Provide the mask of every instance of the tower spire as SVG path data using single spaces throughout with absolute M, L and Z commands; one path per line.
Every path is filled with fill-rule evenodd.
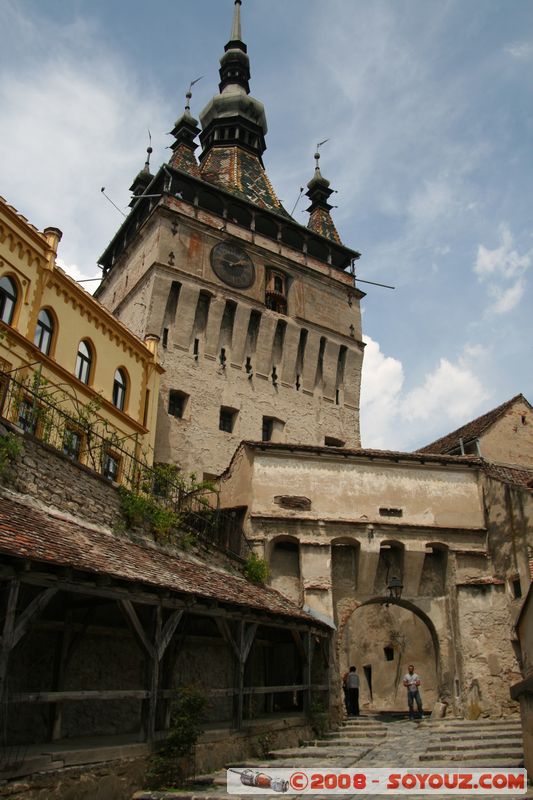
M 129 204 L 130 208 L 134 206 L 139 196 L 141 196 L 146 190 L 154 176 L 150 173 L 150 157 L 153 150 L 150 144 L 146 149 L 147 155 L 146 160 L 142 169 L 135 178 L 129 190 L 133 195 Z M 149 131 L 150 140 L 151 142 L 151 136 Z
M 234 6 L 234 12 L 232 28 L 230 39 L 231 42 L 242 42 L 241 23 L 240 12 L 240 8 L 242 4 L 242 0 L 235 0 Z
M 321 235 L 340 244 L 340 238 L 330 213 L 333 206 L 328 203 L 329 198 L 334 191 L 330 187 L 330 182 L 322 176 L 319 163 L 320 159 L 320 147 L 328 141 L 328 138 L 317 144 L 316 151 L 314 157 L 316 162 L 314 175 L 307 185 L 308 189 L 306 194 L 312 202 L 307 210 L 310 214 L 308 228 Z

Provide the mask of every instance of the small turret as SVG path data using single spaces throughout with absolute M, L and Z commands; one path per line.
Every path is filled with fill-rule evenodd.
M 190 109 L 190 101 L 192 97 L 192 86 L 202 78 L 198 78 L 192 81 L 186 94 L 186 103 L 184 111 L 181 117 L 176 120 L 174 127 L 170 134 L 175 138 L 175 142 L 171 145 L 172 155 L 169 162 L 172 167 L 179 169 L 195 176 L 199 176 L 199 168 L 195 153 L 198 145 L 194 142 L 200 131 L 198 126 L 198 122 L 192 115 Z
M 133 196 L 129 204 L 130 207 L 133 207 L 140 196 L 145 193 L 148 186 L 154 177 L 150 171 L 150 157 L 153 149 L 150 145 L 147 149 L 147 157 L 143 169 L 138 173 L 129 189 Z
M 330 214 L 331 209 L 335 207 L 329 204 L 329 198 L 334 191 L 330 187 L 330 182 L 322 176 L 319 165 L 320 156 L 319 147 L 326 142 L 322 142 L 317 145 L 317 149 L 314 156 L 316 163 L 314 175 L 307 185 L 308 189 L 306 195 L 311 200 L 311 204 L 307 210 L 310 214 L 308 225 L 309 229 L 335 242 L 340 243 L 340 238 Z

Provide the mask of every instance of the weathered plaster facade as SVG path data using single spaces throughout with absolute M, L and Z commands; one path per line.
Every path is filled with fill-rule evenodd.
M 446 701 L 457 714 L 471 716 L 516 713 L 516 705 L 509 700 L 508 687 L 520 672 L 511 643 L 513 615 L 505 580 L 499 577 L 488 549 L 483 462 L 479 459 L 367 451 L 333 451 L 323 448 L 243 443 L 221 481 L 222 501 L 227 506 L 248 505 L 244 530 L 258 552 L 270 562 L 272 585 L 337 628 L 337 648 L 340 671 L 354 663 L 361 676 L 363 707 L 386 709 L 406 707 L 401 679 L 411 661 L 422 676 L 424 701 L 429 709 L 437 699 Z M 390 600 L 387 586 L 392 576 L 401 578 L 403 588 L 401 600 Z

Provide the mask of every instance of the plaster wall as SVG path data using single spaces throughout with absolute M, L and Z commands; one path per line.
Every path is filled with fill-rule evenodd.
M 480 437 L 480 446 L 481 454 L 486 460 L 494 462 L 533 468 L 533 411 L 528 403 L 524 399 L 519 399 L 485 432 Z
M 368 463 L 361 459 L 349 460 L 339 455 L 310 457 L 306 454 L 289 455 L 270 453 L 256 453 L 253 474 L 254 514 L 261 514 L 291 517 L 295 513 L 281 509 L 274 504 L 274 497 L 280 494 L 306 496 L 312 503 L 309 511 L 298 511 L 298 517 L 311 519 L 364 521 L 368 523 L 390 521 L 379 510 L 385 506 L 401 509 L 401 524 L 466 528 L 484 526 L 483 511 L 476 471 L 426 465 Z
M 462 697 L 465 716 L 474 719 L 480 716 L 516 714 L 519 706 L 510 699 L 509 687 L 520 680 L 520 670 L 510 643 L 511 623 L 509 605 L 504 585 L 457 586 L 457 603 L 463 680 Z
M 528 551 L 533 545 L 533 492 L 523 487 L 511 485 L 485 475 L 483 480 L 487 521 L 488 543 L 494 566 L 494 574 L 508 582 L 508 589 L 512 590 L 511 581 L 519 578 L 521 590 L 515 610 L 517 613 L 522 598 L 526 596 L 531 580 Z

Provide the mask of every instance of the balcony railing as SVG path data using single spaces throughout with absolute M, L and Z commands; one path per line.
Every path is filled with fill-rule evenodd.
M 28 379 L 15 379 L 12 374 L 0 371 L 0 418 L 33 436 L 77 463 L 130 491 L 150 495 L 156 498 L 168 508 L 179 513 L 184 529 L 230 553 L 246 557 L 250 552 L 250 546 L 242 532 L 242 512 L 238 509 L 219 509 L 217 492 L 209 486 L 192 488 L 173 471 L 149 466 L 138 437 L 122 433 L 108 420 L 98 414 L 96 404 L 82 402 L 75 396 L 48 382 L 37 371 Z

